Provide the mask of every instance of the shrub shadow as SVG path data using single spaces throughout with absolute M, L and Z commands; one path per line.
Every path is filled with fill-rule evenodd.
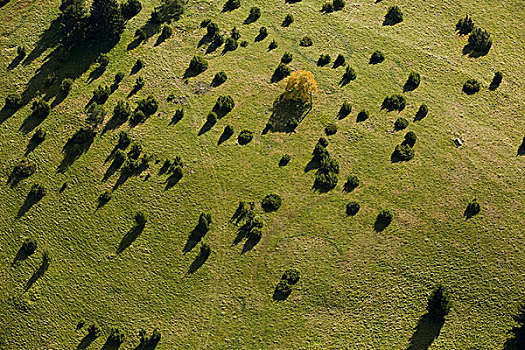
M 32 51 L 28 54 L 23 62 L 23 65 L 28 65 L 43 54 L 47 49 L 57 46 L 60 42 L 62 31 L 62 23 L 60 18 L 56 18 L 56 19 L 52 21 L 49 27 L 39 38 Z
M 384 221 L 379 219 L 377 217 L 374 223 L 374 231 L 379 233 L 380 232 L 384 231 L 390 224 L 390 222 L 384 222 Z
M 260 237 L 254 236 L 250 236 L 246 241 L 241 252 L 241 254 L 243 254 L 250 251 L 251 250 L 260 242 Z
M 421 316 L 410 340 L 407 350 L 425 350 L 429 349 L 434 340 L 437 339 L 444 324 L 445 320 L 441 318 L 436 318 L 427 313 Z
M 13 260 L 11 264 L 12 267 L 25 260 L 35 252 L 28 252 L 27 249 L 26 250 L 24 246 L 21 246 Z
M 124 236 L 119 244 L 118 249 L 117 247 L 116 253 L 119 254 L 121 253 L 133 243 L 140 235 L 143 231 L 145 226 L 143 225 L 136 225 L 131 228 Z
M 283 301 L 287 299 L 291 293 L 282 293 L 277 290 L 277 287 L 274 291 L 274 292 L 272 297 L 274 301 Z
M 42 261 L 39 267 L 33 274 L 28 281 L 25 286 L 25 291 L 27 292 L 36 281 L 42 277 L 44 273 L 48 270 L 50 262 L 50 261 L 46 253 L 44 253 L 44 255 L 42 259 Z
M 198 137 L 199 136 L 209 131 L 216 123 L 207 121 L 206 122 L 201 128 L 198 133 Z
M 188 269 L 187 273 L 185 274 L 189 275 L 195 273 L 207 260 L 209 256 L 210 255 L 205 255 L 199 254 L 194 260 Z
M 488 54 L 488 50 L 486 51 L 481 51 L 475 50 L 473 45 L 471 44 L 467 44 L 463 47 L 462 51 L 462 55 L 467 55 L 472 58 L 476 58 L 487 55 Z
M 517 156 L 520 156 L 525 155 L 525 138 L 523 142 L 521 145 L 520 145 L 517 151 Z
M 77 347 L 77 350 L 83 350 L 89 347 L 91 344 L 96 338 L 90 335 L 91 334 L 86 334 L 81 340 Z
M 175 186 L 182 178 L 183 177 L 177 174 L 171 174 L 166 180 L 165 190 L 168 190 Z
M 62 150 L 64 157 L 57 169 L 57 173 L 64 173 L 80 156 L 88 151 L 94 141 L 95 135 L 96 137 L 96 132 L 92 129 L 81 128 L 67 141 Z
M 36 204 L 40 201 L 43 197 L 34 196 L 30 191 L 26 197 L 26 198 L 23 204 L 17 213 L 17 218 L 20 218 L 25 214 Z
M 299 123 L 305 118 L 312 108 L 310 104 L 303 104 L 303 103 L 288 99 L 281 95 L 274 103 L 272 109 L 272 113 L 269 119 L 269 122 L 272 126 L 271 131 L 280 132 L 292 132 Z M 294 126 L 291 126 L 291 122 L 298 124 Z
M 207 232 L 200 229 L 198 225 L 191 231 L 191 232 L 183 249 L 183 253 L 185 253 L 189 252 L 200 242 Z

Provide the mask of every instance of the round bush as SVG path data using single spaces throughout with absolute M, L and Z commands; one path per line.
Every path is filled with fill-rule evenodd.
M 138 14 L 142 9 L 142 5 L 140 1 L 138 0 L 127 0 L 121 4 L 121 12 L 124 19 L 128 20 L 132 18 Z
M 245 145 L 252 141 L 253 137 L 253 132 L 245 129 L 240 132 L 238 136 L 238 143 L 241 145 Z
M 99 202 L 104 203 L 106 203 L 110 201 L 112 197 L 112 192 L 110 190 L 106 190 L 106 191 L 102 193 L 99 197 Z
M 234 39 L 230 37 L 226 39 L 225 44 L 224 50 L 227 51 L 233 51 L 237 49 L 238 48 L 238 44 L 237 40 Z
M 281 60 L 282 63 L 287 64 L 291 62 L 293 58 L 293 55 L 291 53 L 287 52 L 285 52 L 282 57 Z
M 389 96 L 385 98 L 382 104 L 382 108 L 386 109 L 389 111 L 397 110 L 398 111 L 402 111 L 406 106 L 406 98 L 402 95 L 397 94 L 395 95 Z
M 497 71 L 499 72 L 496 72 L 490 85 L 491 90 L 496 90 L 494 89 L 498 88 L 502 81 L 503 77 L 503 73 L 501 71 Z
M 248 42 L 245 40 L 244 40 L 240 42 L 240 46 L 244 48 L 248 46 Z
M 482 54 L 487 54 L 490 49 L 492 45 L 492 41 L 489 33 L 485 30 L 479 28 L 475 28 L 469 36 L 468 41 L 473 51 L 478 52 Z
M 279 63 L 272 76 L 272 82 L 280 81 L 281 80 L 287 77 L 292 73 L 291 68 L 286 65 L 282 63 Z
M 416 119 L 419 120 L 420 120 L 427 116 L 428 112 L 428 107 L 426 104 L 422 104 L 419 108 L 417 112 L 416 113 Z
M 336 67 L 343 66 L 346 62 L 346 61 L 345 57 L 341 54 L 339 54 L 335 60 L 334 62 L 334 66 Z
M 213 110 L 219 115 L 224 115 L 228 113 L 235 107 L 235 103 L 233 99 L 230 95 L 224 96 L 220 95 L 215 104 Z
M 50 112 L 50 107 L 47 101 L 46 101 L 41 97 L 37 97 L 33 102 L 31 106 L 31 109 L 34 116 L 38 118 L 44 118 L 48 116 Z
M 235 40 L 239 40 L 241 36 L 240 32 L 239 31 L 236 27 L 233 27 L 230 34 L 230 37 L 234 39 Z
M 138 91 L 139 90 L 143 88 L 145 84 L 145 82 L 142 76 L 138 76 L 135 82 L 134 90 Z
M 219 71 L 221 72 L 216 73 L 212 81 L 212 86 L 219 86 L 223 84 L 227 80 L 227 76 L 225 72 L 223 71 Z
M 347 101 L 345 101 L 342 105 L 339 111 L 339 114 L 340 118 L 343 118 L 347 116 L 351 113 L 352 109 L 352 108 L 349 102 Z
M 333 0 L 333 7 L 335 11 L 337 11 L 343 9 L 345 5 L 345 0 Z
M 353 190 L 359 186 L 360 182 L 359 178 L 355 175 L 351 175 L 349 176 L 348 176 L 347 180 L 344 186 L 345 191 L 349 192 Z
M 305 47 L 312 46 L 313 44 L 313 43 L 312 39 L 308 36 L 304 36 L 304 37 L 300 39 L 299 45 Z
M 330 190 L 332 189 L 337 185 L 338 179 L 337 173 L 331 172 L 317 172 L 315 176 L 314 185 L 315 188 L 326 190 Z
M 136 225 L 139 226 L 143 226 L 146 224 L 147 220 L 146 216 L 141 210 L 134 215 L 134 220 Z
M 266 38 L 268 34 L 267 28 L 265 27 L 261 27 L 259 31 L 259 33 L 258 37 L 261 39 Z
M 139 124 L 144 122 L 147 118 L 146 114 L 141 110 L 138 109 L 134 111 L 130 118 L 130 122 L 133 124 Z
M 287 296 L 291 293 L 292 289 L 287 280 L 281 279 L 283 280 L 280 280 L 276 287 L 275 292 L 277 294 L 281 296 Z
M 355 80 L 357 75 L 356 74 L 355 70 L 349 66 L 346 66 L 346 69 L 344 74 L 343 75 L 343 80 L 347 82 Z
M 346 206 L 346 213 L 348 216 L 352 216 L 356 215 L 359 211 L 360 209 L 360 205 L 358 202 L 352 201 L 353 202 L 349 202 Z
M 103 104 L 108 98 L 111 92 L 111 90 L 109 86 L 102 87 L 104 86 L 100 85 L 93 91 L 93 95 L 92 99 L 95 103 L 99 104 Z
M 318 140 L 317 144 L 322 146 L 323 147 L 327 147 L 329 144 L 328 139 L 327 141 L 324 137 L 320 137 Z
M 402 117 L 398 117 L 400 118 L 397 118 L 394 124 L 394 126 L 395 130 L 402 130 L 408 127 L 409 121 L 406 119 Z
M 466 14 L 465 18 L 460 19 L 457 23 L 456 26 L 456 31 L 458 31 L 460 35 L 464 35 L 470 33 L 474 28 L 474 24 L 472 19 L 467 15 Z
M 387 210 L 381 210 L 376 219 L 376 222 L 382 225 L 387 226 L 391 223 L 393 218 L 393 214 L 390 210 L 386 209 Z
M 405 134 L 403 143 L 408 145 L 412 148 L 415 144 L 417 140 L 417 137 L 415 133 L 416 132 L 410 131 Z
M 417 88 L 420 84 L 420 78 L 421 80 L 420 74 L 415 72 L 411 72 L 405 84 L 405 89 L 408 90 L 413 90 Z
M 329 54 L 321 54 L 318 60 L 317 65 L 320 66 L 324 66 L 330 63 L 331 59 Z
M 117 73 L 116 74 L 114 80 L 114 84 L 118 85 L 123 79 L 124 79 L 125 75 L 123 72 L 119 72 Z
M 467 215 L 471 216 L 476 215 L 480 212 L 481 208 L 479 202 L 478 204 L 477 199 L 473 199 L 467 206 L 466 211 L 466 215 Z
M 375 64 L 383 62 L 385 58 L 383 53 L 381 51 L 377 50 L 371 55 L 369 63 L 374 64 Z
M 329 136 L 333 135 L 337 133 L 337 125 L 334 123 L 330 123 L 326 125 L 325 130 L 326 135 Z
M 214 22 L 211 21 L 207 23 L 206 27 L 207 31 L 206 36 L 211 37 L 215 37 L 218 33 L 219 35 L 219 26 Z
M 147 36 L 143 29 L 139 28 L 137 30 L 136 28 L 135 34 L 134 34 L 136 38 L 140 41 L 144 41 L 147 37 Z
M 208 62 L 202 56 L 198 55 L 194 56 L 190 62 L 189 69 L 195 73 L 199 73 L 204 71 L 208 69 Z
M 37 248 L 37 244 L 35 241 L 28 239 L 26 239 L 22 244 L 21 248 L 20 249 L 26 256 L 30 256 L 31 255 L 35 252 Z
M 143 112 L 146 116 L 150 116 L 154 114 L 158 109 L 158 103 L 157 99 L 153 96 L 149 95 L 147 98 L 139 100 L 137 103 L 137 108 Z
M 269 45 L 268 49 L 271 50 L 273 50 L 277 48 L 278 46 L 277 42 L 274 40 L 272 40 Z
M 359 112 L 357 116 L 357 121 L 360 122 L 367 120 L 369 117 L 369 112 L 365 110 L 363 110 Z
M 290 161 L 291 160 L 291 156 L 288 154 L 284 154 L 281 158 L 279 162 L 279 165 L 282 166 L 286 166 Z
M 286 27 L 290 25 L 294 22 L 294 18 L 293 15 L 289 14 L 287 14 L 284 19 L 282 25 L 282 26 Z
M 393 25 L 399 23 L 403 21 L 403 15 L 399 7 L 397 6 L 391 6 L 388 10 L 387 14 L 385 16 L 384 24 L 391 25 Z
M 464 83 L 462 91 L 469 95 L 470 95 L 474 94 L 480 91 L 481 87 L 481 83 L 474 79 L 469 79 Z
M 300 273 L 298 270 L 294 269 L 289 269 L 285 271 L 281 279 L 287 281 L 289 285 L 294 285 L 299 281 L 300 277 Z
M 47 193 L 47 191 L 42 185 L 38 184 L 34 184 L 31 188 L 28 195 L 30 198 L 37 201 L 43 198 Z
M 327 2 L 322 5 L 321 11 L 326 13 L 330 13 L 334 11 L 334 7 L 332 2 Z
M 406 161 L 410 160 L 414 157 L 414 153 L 415 153 L 413 149 L 410 145 L 406 144 L 400 144 L 395 147 L 394 154 L 394 158 L 396 158 L 401 161 Z
M 282 204 L 282 200 L 280 196 L 276 194 L 269 194 L 262 200 L 261 205 L 264 211 L 268 212 L 272 212 L 278 210 Z
M 223 11 L 231 11 L 237 9 L 241 6 L 240 1 L 241 0 L 227 0 L 225 4 L 224 3 Z
M 261 11 L 259 7 L 252 7 L 250 10 L 248 18 L 247 17 L 247 22 L 254 22 L 258 19 L 259 19 L 261 15 Z

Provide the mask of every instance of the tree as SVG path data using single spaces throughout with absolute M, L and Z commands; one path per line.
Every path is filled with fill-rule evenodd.
M 169 20 L 175 19 L 177 20 L 184 12 L 184 0 L 162 0 L 161 5 L 157 8 L 155 8 L 155 11 L 152 15 L 152 19 L 158 22 L 171 21 Z
M 61 13 L 59 18 L 63 29 L 64 35 L 67 37 L 71 36 L 78 39 L 82 32 L 83 26 L 87 17 L 87 12 L 86 7 L 85 0 L 62 0 L 62 2 L 59 9 L 60 9 Z
M 286 79 L 286 83 L 284 97 L 288 99 L 293 100 L 299 101 L 303 103 L 307 103 L 311 100 L 311 96 L 318 91 L 317 81 L 316 83 L 313 73 L 309 71 L 299 70 L 294 72 Z
M 440 285 L 439 285 L 428 299 L 427 310 L 430 316 L 437 319 L 442 320 L 447 316 L 450 311 L 451 305 L 450 299 L 447 290 Z
M 113 41 L 119 39 L 125 27 L 125 21 L 122 15 L 119 4 L 116 0 L 93 0 L 90 11 L 89 24 L 89 30 L 92 40 Z

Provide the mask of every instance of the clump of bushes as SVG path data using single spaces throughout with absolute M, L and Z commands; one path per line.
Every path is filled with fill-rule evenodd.
M 393 25 L 399 23 L 403 21 L 403 15 L 399 7 L 397 6 L 391 6 L 388 10 L 386 16 L 385 14 L 384 24 L 387 25 Z
M 460 35 L 465 35 L 471 32 L 474 28 L 474 23 L 472 19 L 472 18 L 467 15 L 466 14 L 465 18 L 460 19 L 457 23 L 456 26 L 456 31 L 458 31 Z
M 334 123 L 330 123 L 325 126 L 325 132 L 327 136 L 330 136 L 336 134 L 338 129 L 336 124 Z
M 465 211 L 465 215 L 469 217 L 472 216 L 479 214 L 479 213 L 481 209 L 480 205 L 476 198 L 474 198 L 467 206 L 466 210 Z
M 317 65 L 320 66 L 324 66 L 330 63 L 331 59 L 329 54 L 321 54 L 318 60 Z
M 304 37 L 300 39 L 299 45 L 304 47 L 308 47 L 313 45 L 313 43 L 312 39 L 308 36 L 304 36 Z
M 344 191 L 346 192 L 350 192 L 352 191 L 359 186 L 360 182 L 359 178 L 355 175 L 351 175 L 347 177 L 347 180 L 345 184 L 344 185 Z
M 339 116 L 341 119 L 344 118 L 350 114 L 352 110 L 352 108 L 351 104 L 347 101 L 344 101 L 339 111 Z
M 140 1 L 138 0 L 128 0 L 124 2 L 120 5 L 122 16 L 123 16 L 125 20 L 129 20 L 138 14 L 142 9 L 142 5 Z
M 409 122 L 406 118 L 400 117 L 398 118 L 397 118 L 394 124 L 394 129 L 398 131 L 401 130 L 402 130 L 408 127 Z
M 283 28 L 284 27 L 287 27 L 291 25 L 294 21 L 294 19 L 293 15 L 289 14 L 287 14 L 284 19 L 282 23 Z
M 384 55 L 381 51 L 377 50 L 375 51 L 374 51 L 370 58 L 369 63 L 371 64 L 375 64 L 383 62 L 385 58 Z
M 420 120 L 427 116 L 428 112 L 428 107 L 426 104 L 422 104 L 419 108 L 417 112 L 416 113 L 416 117 L 415 115 L 416 120 Z
M 279 162 L 279 166 L 285 166 L 290 162 L 291 158 L 292 157 L 288 154 L 284 154 L 281 158 Z
M 480 91 L 481 87 L 481 83 L 474 79 L 468 79 L 464 84 L 462 90 L 464 92 L 469 95 L 475 94 L 476 93 Z
M 117 348 L 123 343 L 125 339 L 125 335 L 123 331 L 121 329 L 117 328 L 112 328 L 110 333 L 107 339 L 106 344 L 110 345 Z
M 479 28 L 475 28 L 469 36 L 468 41 L 470 48 L 475 52 L 482 54 L 487 54 L 490 49 L 492 45 L 492 41 L 489 33 L 485 30 Z
M 355 70 L 349 66 L 347 64 L 346 69 L 344 75 L 343 73 L 342 81 L 345 82 L 349 82 L 355 80 L 357 76 Z
M 289 296 L 292 291 L 292 285 L 295 285 L 299 281 L 300 277 L 300 272 L 294 269 L 290 269 L 285 271 L 275 289 L 273 298 L 277 300 L 284 300 Z
M 250 10 L 248 17 L 245 22 L 248 23 L 252 23 L 256 21 L 260 18 L 261 14 L 261 11 L 259 7 L 252 7 Z
M 233 51 L 237 49 L 239 44 L 238 44 L 237 40 L 234 39 L 230 37 L 228 37 L 225 42 L 225 44 L 224 51 L 228 52 L 229 51 Z
M 228 11 L 232 11 L 239 8 L 241 6 L 240 1 L 241 0 L 227 0 L 223 7 L 223 11 L 225 12 Z
M 203 72 L 208 69 L 208 62 L 200 55 L 196 55 L 198 56 L 194 56 L 190 62 L 189 69 L 194 72 L 199 73 Z
M 286 64 L 290 63 L 292 61 L 293 57 L 293 55 L 291 53 L 287 52 L 285 52 L 282 57 L 281 59 L 281 63 Z
M 360 209 L 360 205 L 359 203 L 355 201 L 350 201 L 346 206 L 346 213 L 348 216 L 352 216 L 356 215 L 359 211 Z
M 274 40 L 272 40 L 269 45 L 268 50 L 273 50 L 277 48 L 278 46 L 277 42 Z
M 503 73 L 500 71 L 499 71 L 495 73 L 495 74 L 490 85 L 490 89 L 493 90 L 497 89 L 500 85 L 502 81 L 503 77 Z
M 20 179 L 26 178 L 32 175 L 36 171 L 36 167 L 34 163 L 31 162 L 27 159 L 23 159 L 13 168 L 12 175 L 14 177 Z
M 146 116 L 150 116 L 154 114 L 158 109 L 158 103 L 157 99 L 153 96 L 152 97 L 151 95 L 146 98 L 142 99 L 137 102 L 137 108 L 138 110 L 143 112 Z
M 387 96 L 384 100 L 382 104 L 382 108 L 387 110 L 390 111 L 396 110 L 398 111 L 402 111 L 406 106 L 406 98 L 402 95 L 396 94 L 391 96 Z
M 111 90 L 110 86 L 105 86 L 99 85 L 93 92 L 93 96 L 92 98 L 93 102 L 98 103 L 96 104 L 101 104 L 105 103 L 109 96 L 111 92 Z
M 235 40 L 239 40 L 241 36 L 240 32 L 239 31 L 236 27 L 233 27 L 230 34 L 230 37 L 234 39 Z
M 29 192 L 28 197 L 35 201 L 35 202 L 40 200 L 46 195 L 47 191 L 42 185 L 38 184 L 34 184 L 31 188 Z
M 393 218 L 393 214 L 391 210 L 386 209 L 381 211 L 380 211 L 376 218 L 376 229 L 379 225 L 380 230 L 385 228 L 391 224 Z
M 345 57 L 341 54 L 339 54 L 335 60 L 334 63 L 334 67 L 337 67 L 345 65 L 346 61 Z
M 214 111 L 219 115 L 225 115 L 231 111 L 235 107 L 235 103 L 233 99 L 230 95 L 226 95 L 228 96 L 219 96 L 213 108 L 213 112 Z
M 415 72 L 411 72 L 406 82 L 404 87 L 406 91 L 411 91 L 417 88 L 420 84 L 420 78 L 421 80 L 420 74 Z
M 37 248 L 37 244 L 35 241 L 28 239 L 26 239 L 22 244 L 20 250 L 24 255 L 24 256 L 28 257 L 33 254 L 34 254 Z
M 226 82 L 227 78 L 227 76 L 225 72 L 223 71 L 219 71 L 221 72 L 216 73 L 212 81 L 212 86 L 219 86 Z
M 392 156 L 393 159 L 399 161 L 407 161 L 411 160 L 414 156 L 415 153 L 413 148 L 408 144 L 403 143 L 396 146 L 394 152 Z
M 285 271 L 281 279 L 287 281 L 290 285 L 294 285 L 299 281 L 300 277 L 300 273 L 298 270 L 294 269 L 289 269 Z
M 253 137 L 253 132 L 245 129 L 240 132 L 238 138 L 238 143 L 241 145 L 245 145 L 252 141 Z
M 48 116 L 50 112 L 50 107 L 47 101 L 46 101 L 41 97 L 37 97 L 33 102 L 31 106 L 32 113 L 35 117 L 40 118 L 44 118 Z
M 269 194 L 262 200 L 261 205 L 264 211 L 268 212 L 272 212 L 278 210 L 282 204 L 282 200 L 280 196 L 276 194 Z
M 272 82 L 276 82 L 281 80 L 287 77 L 292 73 L 291 68 L 286 65 L 282 63 L 279 63 L 272 76 L 271 80 Z
M 128 102 L 125 100 L 119 100 L 114 108 L 113 113 L 113 118 L 120 123 L 123 123 L 127 121 L 131 115 L 132 111 L 130 106 Z

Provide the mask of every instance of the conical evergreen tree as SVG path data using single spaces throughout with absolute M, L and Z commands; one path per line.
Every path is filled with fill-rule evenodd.
M 117 0 L 93 0 L 90 11 L 89 24 L 90 24 L 89 29 L 91 35 L 91 39 L 94 40 L 113 41 L 119 39 L 125 27 L 125 21 L 123 17 Z
M 446 315 L 450 312 L 451 304 L 448 293 L 442 286 L 438 286 L 429 298 L 428 300 L 427 309 L 429 315 L 437 319 L 444 319 Z

